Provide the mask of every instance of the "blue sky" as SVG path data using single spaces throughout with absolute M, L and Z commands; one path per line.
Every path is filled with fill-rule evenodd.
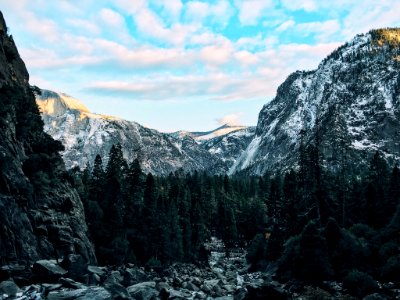
M 0 8 L 5 16 L 9 29 L 30 72 L 31 83 L 43 88 L 64 92 L 82 100 L 94 112 L 122 117 L 162 131 L 187 130 L 210 130 L 224 123 L 256 125 L 258 114 L 262 106 L 274 97 L 277 88 L 291 72 L 299 69 L 303 70 L 314 69 L 323 58 L 341 44 L 355 35 L 377 27 L 399 26 L 400 1 L 394 0 L 337 1 L 291 0 L 280 1 L 266 0 L 215 0 L 211 1 L 169 0 L 81 0 L 77 1 L 63 0 L 0 0 Z

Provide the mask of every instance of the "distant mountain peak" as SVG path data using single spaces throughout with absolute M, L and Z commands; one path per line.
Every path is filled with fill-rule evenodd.
M 254 128 L 224 125 L 212 131 L 196 133 L 187 132 L 169 133 L 164 133 L 142 126 L 137 123 L 117 118 L 91 113 L 87 107 L 79 100 L 65 94 L 44 90 L 37 97 L 37 103 L 42 113 L 45 131 L 56 139 L 62 142 L 65 147 L 63 158 L 68 168 L 78 167 L 82 169 L 93 164 L 96 155 L 100 154 L 105 164 L 108 160 L 108 153 L 113 144 L 120 143 L 125 157 L 129 162 L 137 158 L 145 172 L 150 172 L 160 175 L 166 175 L 181 168 L 189 172 L 196 170 L 201 170 L 215 174 L 225 173 L 245 148 L 254 134 Z M 204 140 L 200 143 L 193 138 L 193 134 Z
M 73 111 L 79 114 L 81 118 L 87 118 L 87 117 L 100 119 L 113 120 L 119 119 L 119 118 L 111 116 L 104 115 L 92 113 L 82 101 L 64 93 L 41 89 L 42 94 L 36 97 L 36 102 L 42 114 L 56 117 L 64 115 L 68 111 Z
M 172 135 L 178 137 L 189 137 L 199 142 L 202 142 L 207 141 L 213 138 L 219 137 L 236 131 L 241 130 L 248 128 L 248 126 L 225 124 L 213 130 L 209 131 L 203 131 L 194 132 L 186 131 L 178 131 L 171 134 Z

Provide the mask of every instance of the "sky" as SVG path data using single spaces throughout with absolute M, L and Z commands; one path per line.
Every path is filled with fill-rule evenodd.
M 181 130 L 199 131 L 212 129 L 226 123 L 237 125 L 256 125 L 260 108 L 274 97 L 278 86 L 294 71 L 315 69 L 321 60 L 341 44 L 359 33 L 364 33 L 373 28 L 400 26 L 400 0 L 333 1 L 311 0 L 200 0 L 78 0 L 0 0 L 0 8 L 30 74 L 30 83 L 42 88 L 66 93 L 83 101 L 92 112 L 116 116 L 166 132 Z

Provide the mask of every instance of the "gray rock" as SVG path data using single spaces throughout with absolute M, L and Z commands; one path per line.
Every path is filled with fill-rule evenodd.
M 234 294 L 234 300 L 244 300 L 246 298 L 247 290 L 246 288 L 240 288 L 236 290 Z
M 103 267 L 101 267 L 89 265 L 88 267 L 87 265 L 87 271 L 93 274 L 96 274 L 100 276 L 100 277 L 104 275 L 105 275 L 105 268 Z
M 104 284 L 104 288 L 108 291 L 109 291 L 112 296 L 113 299 L 128 299 L 130 298 L 130 294 L 129 294 L 127 289 L 122 285 L 118 283 L 112 282 L 107 282 Z
M 258 284 L 249 285 L 246 287 L 248 291 L 246 295 L 245 299 L 253 300 L 262 299 L 270 299 L 283 300 L 288 299 L 289 295 L 288 294 L 283 288 L 266 283 L 260 285 Z
M 170 287 L 166 282 L 160 281 L 162 282 L 157 282 L 155 286 L 155 287 L 157 291 L 161 291 L 162 289 L 166 289 L 166 290 L 170 289 Z
M 47 293 L 51 291 L 58 290 L 61 288 L 62 288 L 63 284 L 59 283 L 54 284 L 42 283 L 41 286 L 45 288 L 45 290 Z
M 205 280 L 203 284 L 203 286 L 208 288 L 210 290 L 215 286 L 219 284 L 220 280 L 218 279 L 213 279 L 209 280 Z
M 94 300 L 92 299 L 101 300 L 111 300 L 112 298 L 111 294 L 105 289 L 101 287 L 86 287 L 88 288 L 74 290 L 70 290 L 52 291 L 48 294 L 47 299 L 50 300 L 87 300 Z
M 370 295 L 369 295 L 363 298 L 363 300 L 384 300 L 389 299 L 385 296 L 381 295 L 377 293 L 375 293 Z
M 207 295 L 205 293 L 201 292 L 197 292 L 195 293 L 193 298 L 196 299 L 206 299 L 207 297 Z
M 149 277 L 142 269 L 136 268 L 127 268 L 123 273 L 123 280 L 122 284 L 125 286 L 130 286 L 140 282 L 144 282 L 149 281 L 150 278 Z
M 36 262 L 35 262 L 33 266 L 33 273 L 36 279 L 43 282 L 55 282 L 61 277 L 67 274 L 68 272 L 60 266 L 58 265 L 56 261 L 52 260 L 40 260 Z
M 68 278 L 60 278 L 59 281 L 62 285 L 63 286 L 67 288 L 78 289 L 83 289 L 87 287 L 81 283 L 77 282 L 72 279 Z
M 191 282 L 197 286 L 200 287 L 202 285 L 203 281 L 198 277 L 192 277 Z
M 144 282 L 133 285 L 127 288 L 129 295 L 135 299 L 140 300 L 149 300 L 153 297 L 155 297 L 160 293 L 155 289 L 156 283 L 152 281 L 150 282 Z
M 195 292 L 199 291 L 199 289 L 196 285 L 191 282 L 186 282 L 186 287 L 183 287 L 191 291 L 195 291 Z
M 119 271 L 112 271 L 111 273 L 104 282 L 104 286 L 121 285 L 122 287 L 123 278 Z
M 167 299 L 187 299 L 193 295 L 188 291 L 186 290 L 175 290 L 173 289 L 168 291 L 169 293 L 169 298 Z
M 219 285 L 215 285 L 212 289 L 212 294 L 218 297 L 224 296 L 226 295 L 226 291 L 223 290 Z
M 71 254 L 67 256 L 66 256 L 60 264 L 61 268 L 62 267 L 69 272 L 68 273 L 67 276 L 72 279 L 75 280 L 79 281 L 83 281 L 85 280 L 85 276 L 88 272 L 87 267 L 88 269 L 88 265 L 81 255 L 77 254 Z
M 5 295 L 11 296 L 15 296 L 20 290 L 18 286 L 11 280 L 7 280 L 0 283 L 0 295 L 7 294 Z
M 229 293 L 233 293 L 236 289 L 234 285 L 226 284 L 228 285 L 224 285 L 221 287 Z

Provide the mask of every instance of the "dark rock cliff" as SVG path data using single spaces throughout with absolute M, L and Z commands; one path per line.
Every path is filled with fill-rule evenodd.
M 95 255 L 91 244 L 87 236 L 87 228 L 84 217 L 83 206 L 77 193 L 71 186 L 62 160 L 58 152 L 63 149 L 62 145 L 54 140 L 43 131 L 43 123 L 35 102 L 34 89 L 29 84 L 29 75 L 16 47 L 12 37 L 8 35 L 5 21 L 0 11 L 0 260 L 1 265 L 12 262 L 21 263 L 27 263 L 42 258 L 59 257 L 71 253 L 78 253 L 91 262 L 95 262 Z

